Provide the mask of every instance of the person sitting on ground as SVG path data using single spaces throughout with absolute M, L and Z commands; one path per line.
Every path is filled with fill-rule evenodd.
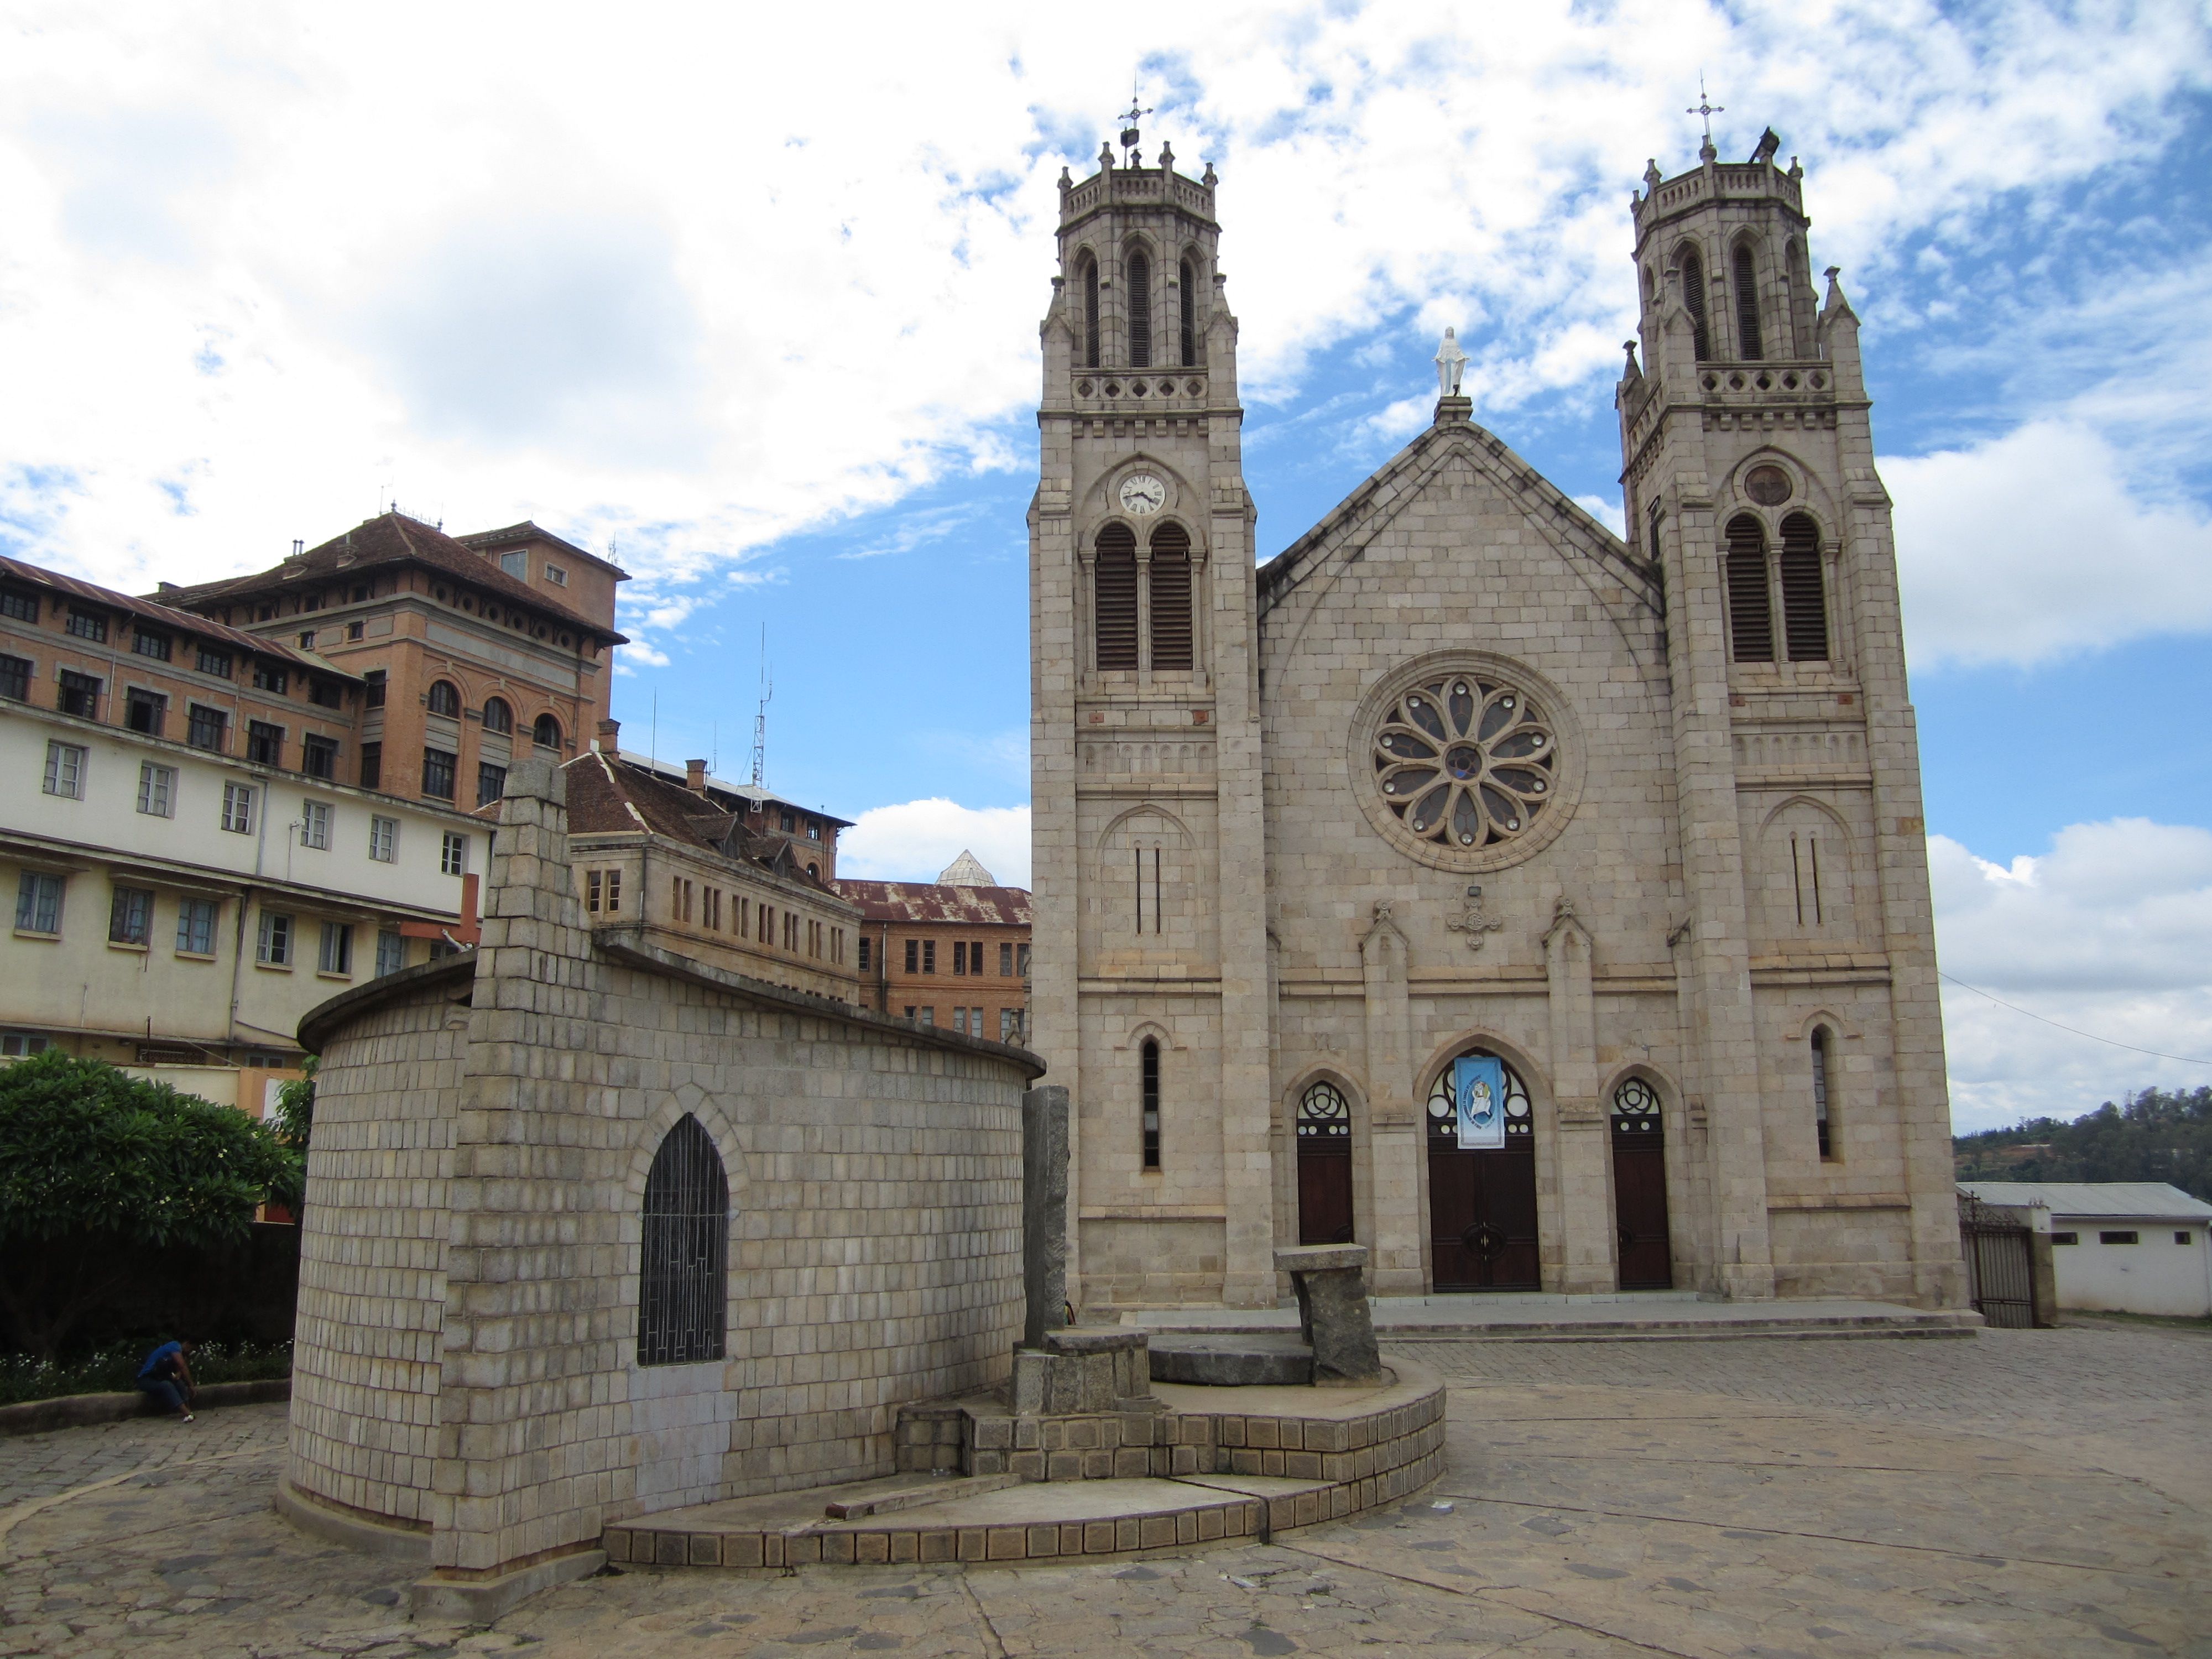
M 163 1343 L 150 1352 L 136 1377 L 140 1389 L 177 1414 L 185 1424 L 196 1420 L 190 1407 L 196 1391 L 189 1367 L 189 1355 L 197 1345 L 190 1338 Z

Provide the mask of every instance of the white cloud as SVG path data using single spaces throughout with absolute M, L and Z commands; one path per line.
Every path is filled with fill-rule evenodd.
M 931 882 L 964 850 L 970 851 L 1003 884 L 1027 888 L 1030 879 L 1030 811 L 1029 807 L 970 808 L 945 799 L 934 798 L 868 809 L 839 837 L 838 866 L 840 876 L 854 878 Z
M 2125 819 L 2069 827 L 2054 838 L 2050 854 L 2000 867 L 1941 835 L 1928 842 L 1942 971 L 2028 1012 L 2014 1012 L 1949 981 L 1943 991 L 1954 1121 L 1960 1131 L 2008 1123 L 2026 1115 L 2073 1116 L 2143 1085 L 2194 1086 L 2212 1080 L 2212 1068 L 2116 1047 L 2212 1060 L 2212 966 L 2204 945 L 2212 936 L 2212 830 Z
M 2112 446 L 2095 429 L 2074 421 L 2034 422 L 1985 445 L 1881 462 L 1881 474 L 1893 497 L 1908 647 L 1916 668 L 1947 662 L 2030 664 L 2154 633 L 2196 631 L 2212 625 L 2212 516 L 2193 502 L 2153 502 L 2131 488 Z
M 629 568 L 688 583 L 787 532 L 896 501 L 933 479 L 1019 464 L 1018 425 L 1037 389 L 1034 324 L 1047 300 L 1060 166 L 1086 171 L 1132 57 L 1100 56 L 1097 18 L 1008 3 L 965 6 L 955 28 L 933 12 L 862 4 L 836 16 L 744 7 L 607 14 L 580 6 L 87 7 L 21 6 L 0 77 L 0 196 L 10 207 L 0 268 L 0 452 L 37 530 L 16 534 L 23 551 L 129 586 L 256 568 L 373 508 L 381 489 L 464 526 L 534 516 L 598 547 L 617 536 Z M 2166 100 L 2206 82 L 2206 20 L 2190 6 L 2115 15 L 2023 4 L 1954 14 L 1924 0 L 1854 8 L 1540 3 L 1506 9 L 1322 3 L 1147 14 L 1140 66 L 1184 165 L 1221 164 L 1229 292 L 1243 319 L 1241 368 L 1255 401 L 1295 388 L 1310 354 L 1401 313 L 1498 327 L 1473 370 L 1488 408 L 1608 381 L 1632 301 L 1625 198 L 1649 154 L 1682 167 L 1695 141 L 1681 108 L 1701 64 L 1735 65 L 1724 141 L 1734 155 L 1771 118 L 1811 167 L 1825 257 L 1859 270 L 1898 238 L 2154 155 L 2174 124 Z M 732 96 L 731 64 L 774 64 Z

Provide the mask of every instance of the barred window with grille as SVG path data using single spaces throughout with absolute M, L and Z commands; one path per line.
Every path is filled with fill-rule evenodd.
M 725 1169 L 710 1137 L 695 1116 L 686 1113 L 665 1136 L 648 1173 L 644 1201 L 638 1357 L 640 1365 L 673 1364 L 720 1359 L 725 1356 L 728 1206 Z

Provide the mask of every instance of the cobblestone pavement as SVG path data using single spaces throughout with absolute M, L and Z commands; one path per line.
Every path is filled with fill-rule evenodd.
M 190 1429 L 155 1419 L 0 1442 L 0 1655 L 423 1658 L 501 1650 L 608 1659 L 680 1653 L 768 1659 L 860 1653 L 991 1659 L 1060 1655 L 1248 1659 L 1249 1656 L 1757 1656 L 2180 1654 L 2212 1659 L 2212 1459 L 2202 1426 L 2212 1399 L 2212 1335 L 2109 1327 L 1917 1341 L 1688 1340 L 1628 1344 L 1423 1344 L 1413 1352 L 1451 1376 L 1450 1473 L 1413 1503 L 1265 1545 L 1084 1567 L 808 1569 L 789 1576 L 632 1569 L 554 1589 L 485 1631 L 412 1625 L 404 1614 L 406 1570 L 295 1534 L 267 1506 L 283 1451 L 283 1407 L 210 1413 Z

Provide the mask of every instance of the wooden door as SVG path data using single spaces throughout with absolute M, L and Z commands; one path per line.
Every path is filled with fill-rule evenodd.
M 1621 1290 L 1671 1289 L 1671 1255 L 1662 1124 L 1656 1092 L 1644 1079 L 1631 1078 L 1616 1090 L 1612 1120 L 1612 1150 L 1616 1202 L 1618 1284 Z
M 1427 1106 L 1431 1285 L 1437 1291 L 1541 1289 L 1532 1109 L 1525 1085 L 1510 1066 L 1505 1066 L 1505 1146 L 1501 1151 L 1460 1151 L 1450 1091 L 1452 1070 L 1448 1065 L 1432 1086 Z
M 1341 1091 L 1325 1080 L 1310 1085 L 1301 1099 L 1297 1124 L 1299 1243 L 1305 1245 L 1352 1243 L 1355 1237 L 1349 1106 Z

